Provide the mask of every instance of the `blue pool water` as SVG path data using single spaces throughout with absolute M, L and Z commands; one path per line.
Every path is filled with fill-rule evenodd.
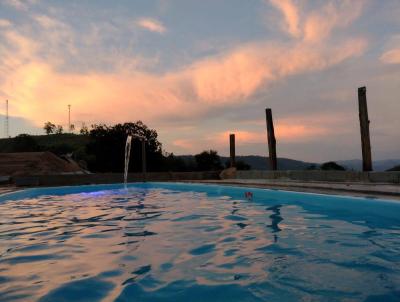
M 281 191 L 207 185 L 147 183 L 130 185 L 126 189 L 120 185 L 91 186 L 33 189 L 0 196 L 0 301 L 176 301 L 400 301 L 400 202 L 288 192 Z M 253 200 L 244 200 L 245 191 L 254 192 Z

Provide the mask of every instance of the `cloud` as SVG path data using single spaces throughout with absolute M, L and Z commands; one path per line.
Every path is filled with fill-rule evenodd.
M 286 27 L 288 28 L 284 28 L 289 34 L 295 37 L 300 37 L 301 33 L 301 30 L 299 24 L 300 20 L 299 13 L 297 6 L 294 5 L 293 1 L 289 0 L 270 0 L 271 4 L 281 11 L 285 19 Z
M 400 64 L 400 48 L 396 48 L 398 49 L 392 49 L 385 52 L 381 55 L 380 59 L 383 63 L 388 64 Z
M 140 62 L 132 66 L 131 62 L 138 59 L 128 56 L 123 59 L 118 58 L 119 64 L 106 71 L 93 70 L 77 71 L 64 71 L 61 50 L 79 53 L 74 47 L 74 36 L 69 26 L 54 18 L 41 15 L 33 17 L 41 27 L 43 39 L 33 39 L 15 29 L 8 29 L 0 33 L 5 44 L 0 45 L 0 73 L 8 76 L 0 76 L 0 96 L 9 98 L 14 114 L 30 119 L 39 127 L 49 119 L 58 124 L 66 123 L 66 112 L 68 103 L 72 105 L 74 124 L 84 120 L 87 124 L 100 122 L 111 123 L 140 119 L 149 124 L 158 123 L 184 118 L 192 122 L 208 116 L 213 112 L 220 111 L 251 102 L 255 94 L 266 89 L 273 83 L 294 75 L 318 71 L 325 69 L 362 54 L 368 44 L 363 38 L 344 38 L 331 43 L 325 41 L 310 43 L 301 38 L 282 43 L 261 40 L 239 45 L 221 53 L 197 60 L 186 66 L 163 73 L 147 72 L 140 69 Z M 308 134 L 322 135 L 323 130 L 292 121 L 291 125 L 277 124 L 277 132 L 281 138 L 304 137 Z M 261 139 L 261 135 L 247 133 L 247 140 Z M 188 143 L 182 139 L 174 142 L 183 148 Z M 245 132 L 238 132 L 245 138 Z M 336 22 L 328 32 L 334 29 Z M 217 134 L 213 142 L 219 139 Z
M 10 21 L 6 19 L 0 19 L 0 28 L 4 28 L 9 27 L 12 25 Z
M 166 32 L 166 28 L 160 21 L 150 18 L 142 18 L 137 21 L 137 23 L 138 25 L 143 28 L 149 31 L 158 33 L 162 34 Z
M 270 3 L 281 12 L 285 20 L 285 26 L 282 28 L 293 37 L 298 39 L 302 38 L 304 41 L 314 43 L 319 42 L 329 37 L 334 28 L 345 28 L 352 22 L 361 15 L 365 2 L 364 0 L 343 0 L 339 2 L 327 1 L 325 3 L 321 8 L 315 9 L 307 14 L 305 13 L 301 14 L 300 7 L 291 0 L 270 0 Z
M 387 64 L 400 64 L 400 34 L 394 34 L 396 35 L 392 35 L 387 38 L 387 41 L 384 46 L 384 50 L 379 59 L 382 63 Z
M 28 9 L 31 4 L 35 4 L 38 0 L 3 0 L 5 4 L 10 6 L 17 10 L 23 11 Z
M 64 26 L 61 22 L 57 20 L 46 15 L 38 15 L 34 16 L 34 18 L 42 27 L 47 29 L 56 27 L 62 25 L 60 26 Z
M 304 40 L 310 42 L 318 42 L 327 38 L 331 33 L 334 28 L 345 28 L 361 15 L 365 2 L 362 0 L 343 0 L 336 5 L 332 2 L 328 2 L 322 9 L 311 12 L 305 21 L 304 26 Z
M 259 43 L 253 43 L 237 48 L 222 56 L 203 60 L 192 65 L 187 71 L 192 79 L 197 97 L 203 101 L 212 104 L 223 104 L 244 102 L 261 87 L 265 87 L 272 82 L 292 75 L 319 70 L 332 66 L 352 57 L 361 55 L 367 46 L 367 42 L 363 39 L 349 39 L 336 46 L 324 45 L 317 47 L 302 43 L 297 43 L 293 45 L 274 45 L 267 42 Z
M 83 114 L 79 119 L 89 118 L 91 122 L 97 120 L 108 122 L 136 119 L 155 120 L 184 112 L 185 117 L 197 117 L 215 108 L 249 101 L 249 97 L 259 89 L 270 83 L 294 74 L 324 69 L 362 52 L 365 46 L 363 40 L 349 40 L 339 46 L 316 49 L 301 45 L 291 48 L 271 46 L 267 43 L 257 43 L 235 49 L 224 55 L 194 63 L 188 67 L 161 75 L 136 70 L 130 71 L 118 70 L 106 73 L 95 72 L 82 74 L 57 71 L 57 63 L 41 59 L 34 55 L 39 49 L 36 43 L 10 30 L 6 36 L 18 50 L 3 58 L 2 65 L 8 66 L 9 71 L 0 90 L 5 91 L 14 102 L 19 115 L 32 118 L 40 125 L 50 116 L 56 119 L 64 119 L 64 107 L 69 103 L 73 104 L 74 111 Z
M 209 133 L 208 135 L 200 137 L 196 137 L 196 139 L 178 139 L 173 141 L 172 145 L 179 148 L 180 152 L 187 153 L 199 152 L 205 149 L 213 148 L 218 149 L 226 149 L 229 141 L 229 134 L 235 133 L 236 145 L 239 148 L 247 145 L 266 144 L 267 142 L 267 135 L 266 130 L 260 130 L 254 131 L 247 130 L 233 129 L 233 130 L 214 133 Z M 315 125 L 311 125 L 307 123 L 303 124 L 292 120 L 275 120 L 275 133 L 278 143 L 308 142 L 318 140 L 321 135 L 327 135 L 335 130 Z M 263 125 L 260 129 L 265 129 L 265 125 Z

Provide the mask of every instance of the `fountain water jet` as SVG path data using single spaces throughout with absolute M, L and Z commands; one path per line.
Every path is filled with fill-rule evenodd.
M 128 175 L 129 164 L 131 149 L 132 136 L 128 134 L 125 147 L 125 160 L 124 177 L 124 183 L 126 187 Z

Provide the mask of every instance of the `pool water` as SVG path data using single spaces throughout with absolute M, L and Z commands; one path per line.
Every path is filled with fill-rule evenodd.
M 120 185 L 90 186 L 25 190 L 0 197 L 0 301 L 237 301 L 400 301 L 400 203 L 380 200 L 209 185 L 148 183 L 130 185 L 126 188 Z M 253 200 L 243 198 L 248 190 L 253 193 Z

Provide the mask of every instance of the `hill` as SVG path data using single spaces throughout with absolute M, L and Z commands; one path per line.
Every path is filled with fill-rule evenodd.
M 390 159 L 388 160 L 381 160 L 373 161 L 373 167 L 374 171 L 385 171 L 394 167 L 400 165 L 400 159 Z M 353 159 L 355 160 L 349 160 L 337 161 L 337 163 L 343 166 L 347 169 L 350 170 L 361 171 L 362 169 L 362 160 L 358 159 Z
M 269 170 L 269 166 L 268 157 L 252 155 L 247 156 L 237 156 L 236 159 L 238 161 L 242 161 L 250 165 L 252 170 Z M 278 168 L 281 170 L 304 170 L 311 166 L 313 163 L 306 162 L 285 158 L 278 158 Z M 188 164 L 194 165 L 195 160 L 193 155 L 178 155 L 177 157 L 182 159 Z M 221 156 L 221 161 L 224 165 L 228 160 L 229 162 L 229 157 Z
M 84 173 L 84 171 L 74 162 L 65 158 L 63 159 L 50 152 L 29 152 L 25 153 L 2 153 L 0 157 L 0 176 L 21 175 L 47 174 L 80 173 Z
M 75 151 L 83 150 L 89 141 L 89 137 L 84 135 L 79 135 L 66 133 L 64 134 L 40 135 L 34 135 L 26 137 L 22 136 L 18 136 L 13 138 L 6 138 L 0 139 L 0 153 L 21 152 L 44 151 L 50 151 L 56 154 L 63 154 Z

